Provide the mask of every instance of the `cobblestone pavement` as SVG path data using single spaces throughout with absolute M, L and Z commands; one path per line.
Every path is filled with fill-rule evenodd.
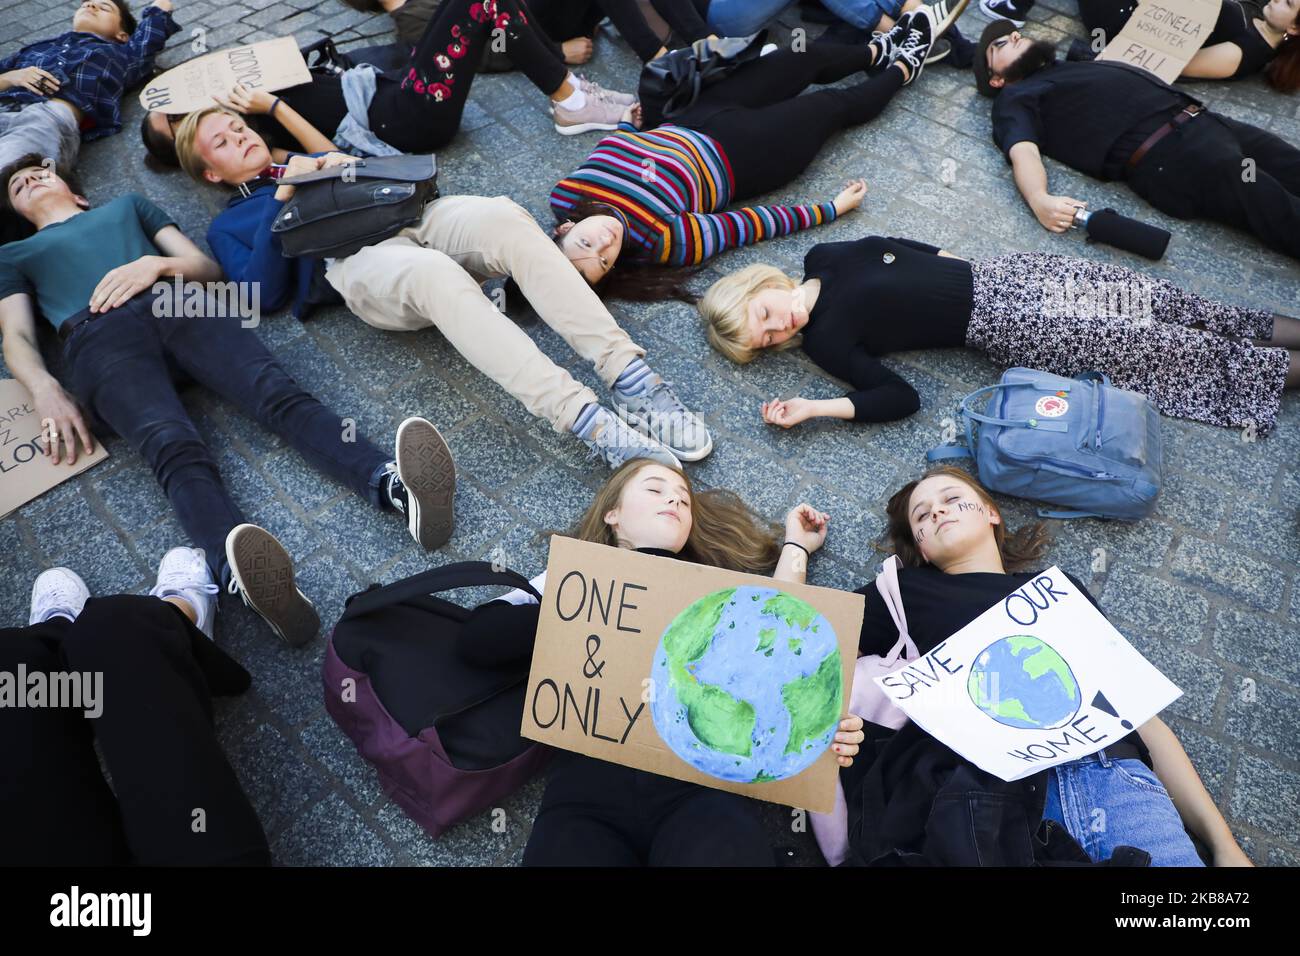
M 1060 525 L 1051 558 L 1086 581 L 1123 632 L 1186 692 L 1166 714 L 1251 857 L 1261 864 L 1300 864 L 1300 396 L 1291 392 L 1275 434 L 1252 444 L 1238 432 L 1166 419 L 1167 485 L 1155 516 L 1136 525 L 1083 521 Z M 417 550 L 396 519 L 376 514 L 230 406 L 194 390 L 185 399 L 249 519 L 274 531 L 296 557 L 303 587 L 331 622 L 351 592 L 443 562 L 483 557 L 498 548 L 508 565 L 531 575 L 545 563 L 539 528 L 563 526 L 578 514 L 603 476 L 576 440 L 556 435 L 464 362 L 435 332 L 389 335 L 336 309 L 303 325 L 284 313 L 263 322 L 259 332 L 301 381 L 377 441 L 386 441 L 405 414 L 427 415 L 446 434 L 458 461 L 457 532 L 447 548 L 431 556 Z M 691 471 L 702 484 L 732 487 L 772 517 L 805 498 L 834 516 L 834 532 L 812 566 L 811 583 L 852 588 L 871 580 L 886 497 L 919 469 L 962 394 L 996 380 L 1000 370 L 969 350 L 900 354 L 889 361 L 919 388 L 924 407 L 908 421 L 876 426 L 823 422 L 784 432 L 761 424 L 758 403 L 775 395 L 835 396 L 841 387 L 791 352 L 738 370 L 710 351 L 691 308 L 674 305 L 617 305 L 616 315 L 715 430 L 716 451 Z M 299 651 L 285 648 L 238 603 L 224 598 L 217 637 L 255 676 L 251 693 L 219 705 L 219 733 L 263 820 L 280 864 L 509 864 L 518 863 L 542 789 L 537 780 L 507 801 L 504 831 L 486 814 L 430 841 L 389 799 L 323 709 L 320 675 L 324 638 Z M 967 256 L 1038 249 L 1136 264 L 1121 254 L 1043 231 L 1017 196 L 1008 168 L 990 141 L 988 111 L 966 73 L 937 63 L 871 124 L 834 139 L 801 180 L 772 199 L 829 200 L 851 176 L 866 176 L 872 186 L 863 210 L 825 228 L 725 255 L 723 268 L 766 260 L 796 273 L 810 244 L 877 233 L 925 239 Z M 164 551 L 185 539 L 147 469 L 120 440 L 109 439 L 110 460 L 0 521 L 0 621 L 25 622 L 30 582 L 42 568 L 63 563 L 82 573 L 94 593 L 144 592 Z M 559 137 L 550 124 L 544 98 L 516 72 L 477 79 L 460 137 L 440 155 L 443 193 L 508 194 L 546 223 L 548 188 L 586 156 L 596 137 Z M 1125 189 L 1103 185 L 1049 162 L 1052 190 L 1158 222 L 1176 234 L 1165 261 L 1140 268 L 1230 302 L 1295 311 L 1300 292 L 1296 264 L 1225 228 L 1176 222 L 1151 211 Z M 190 28 L 205 26 L 209 48 L 291 32 L 303 43 L 332 32 L 345 48 L 389 41 L 388 20 L 354 12 L 335 0 L 176 0 L 182 29 L 160 59 L 166 67 L 189 57 Z M 95 202 L 132 189 L 151 196 L 200 238 L 224 195 L 144 170 L 136 132 L 141 108 L 132 101 L 123 134 L 87 146 L 80 167 Z M 1300 102 L 1252 81 L 1191 87 L 1211 105 L 1300 143 Z M 0 0 L 0 53 L 66 28 L 74 8 L 70 0 Z M 634 89 L 637 64 L 624 42 L 602 30 L 588 75 L 614 89 Z M 1072 0 L 1040 0 L 1031 26 L 1054 41 L 1083 35 Z M 774 840 L 789 863 L 821 862 L 808 834 L 793 834 L 788 810 L 767 809 Z M 554 333 L 533 318 L 525 325 L 547 353 L 596 388 L 594 376 Z M 971 37 L 984 25 L 972 6 L 959 25 Z M 1008 500 L 1006 510 L 1017 521 L 1032 514 L 1026 503 Z

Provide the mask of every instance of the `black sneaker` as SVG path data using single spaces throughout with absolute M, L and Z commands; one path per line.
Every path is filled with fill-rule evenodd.
M 945 37 L 941 37 L 934 41 L 926 58 L 925 62 L 927 65 L 941 61 L 947 58 L 952 53 L 952 43 Z
M 867 46 L 874 48 L 876 55 L 871 68 L 872 72 L 882 70 L 896 59 L 900 48 L 908 34 L 913 13 L 909 11 L 900 17 L 894 26 L 888 32 L 875 32 Z
M 226 554 L 231 574 L 230 591 L 240 595 L 245 603 L 265 620 L 276 634 L 293 647 L 301 646 L 311 640 L 319 631 L 320 619 L 313 605 L 296 587 L 292 559 L 275 537 L 263 528 L 247 523 L 231 529 L 226 540 Z
M 930 8 L 925 6 L 915 9 L 909 25 L 909 33 L 898 50 L 896 61 L 906 62 L 910 73 L 904 81 L 904 86 L 914 82 L 921 73 L 933 43 L 934 34 Z
M 979 6 L 983 15 L 990 20 L 1007 20 L 1011 22 L 1018 28 L 1022 28 L 1026 21 L 1028 14 L 1033 8 L 1034 0 L 980 0 Z
M 406 517 L 409 533 L 426 550 L 437 549 L 451 537 L 454 527 L 453 511 L 456 482 L 455 466 L 449 447 L 434 425 L 423 418 L 413 417 L 405 419 L 396 431 L 396 473 L 390 476 L 387 491 L 390 503 Z

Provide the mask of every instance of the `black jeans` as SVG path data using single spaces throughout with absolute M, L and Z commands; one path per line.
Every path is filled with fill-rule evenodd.
M 1137 166 L 1126 173 L 1132 189 L 1161 211 L 1181 219 L 1203 217 L 1250 231 L 1272 250 L 1300 259 L 1300 150 L 1271 133 L 1208 110 L 1167 135 L 1148 152 Z
M 814 159 L 827 140 L 841 130 L 868 122 L 880 114 L 903 83 L 901 71 L 890 68 L 852 87 L 825 89 L 799 96 L 809 85 L 831 83 L 869 68 L 871 56 L 866 46 L 816 43 L 799 54 L 791 50 L 778 51 L 752 61 L 702 93 L 697 103 L 671 122 L 705 133 L 720 143 L 732 168 L 736 186 L 732 200 L 743 200 L 778 189 L 797 178 Z
M 445 0 L 429 23 L 408 62 L 399 69 L 382 74 L 368 114 L 372 131 L 382 140 L 405 152 L 430 152 L 445 146 L 457 132 L 473 80 L 498 24 L 503 24 L 504 51 L 537 88 L 549 96 L 560 88 L 569 71 L 521 0 Z
M 343 417 L 308 394 L 287 373 L 251 328 L 243 328 L 239 317 L 184 317 L 171 292 L 163 293 L 170 308 L 154 308 L 154 295 L 146 290 L 122 306 L 76 327 L 64 346 L 64 374 L 68 388 L 78 400 L 145 457 L 194 545 L 202 549 L 216 581 L 226 583 L 225 539 L 229 531 L 245 519 L 223 483 L 216 462 L 180 401 L 176 383 L 187 378 L 206 386 L 288 442 L 312 464 L 379 506 L 381 477 L 391 457 L 345 429 Z
M 0 817 L 6 824 L 0 862 L 6 865 L 266 865 L 270 862 L 266 836 L 214 734 L 211 695 L 241 693 L 249 685 L 249 675 L 188 622 L 178 609 L 155 598 L 129 595 L 90 599 L 74 623 L 61 618 L 29 627 L 0 630 L 0 670 L 6 671 L 99 673 L 101 715 L 88 719 L 80 707 L 0 707 Z M 97 741 L 113 783 L 109 790 L 92 743 Z
M 756 804 L 749 798 L 566 752 L 555 757 L 548 784 L 524 854 L 524 866 L 666 866 L 689 867 L 724 866 L 773 867 L 775 858 L 758 816 Z

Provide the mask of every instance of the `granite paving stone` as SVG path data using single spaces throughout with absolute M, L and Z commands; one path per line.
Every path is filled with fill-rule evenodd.
M 1142 522 L 1055 522 L 1049 560 L 1080 576 L 1129 639 L 1186 692 L 1165 714 L 1251 857 L 1263 865 L 1300 865 L 1300 663 L 1300 393 L 1289 392 L 1271 437 L 1164 418 L 1164 486 L 1156 513 Z M 326 631 L 354 591 L 456 560 L 497 560 L 529 576 L 544 568 L 548 545 L 538 530 L 568 527 L 588 504 L 605 470 L 572 435 L 558 434 L 471 366 L 434 328 L 408 334 L 379 331 L 334 305 L 301 323 L 285 311 L 264 315 L 257 333 L 295 379 L 386 452 L 403 417 L 422 414 L 443 430 L 459 462 L 455 534 L 443 550 L 422 552 L 392 514 L 381 514 L 240 409 L 244 397 L 185 387 L 182 400 L 247 518 L 275 532 L 298 562 L 299 583 L 317 604 Z M 696 290 L 745 265 L 768 262 L 797 277 L 812 245 L 873 234 L 921 239 L 967 257 L 1038 250 L 1120 264 L 1233 304 L 1295 314 L 1300 290 L 1297 264 L 1229 227 L 1189 223 L 1158 213 L 1120 183 L 1098 183 L 1047 160 L 1052 191 L 1133 215 L 1174 232 L 1166 258 L 1155 264 L 1073 235 L 1047 234 L 1016 192 L 1009 167 L 990 139 L 989 103 L 975 93 L 968 73 L 938 62 L 871 123 L 834 137 L 801 178 L 751 203 L 830 200 L 853 175 L 869 178 L 863 209 L 824 227 L 726 253 L 690 280 Z M 827 547 L 810 566 L 810 583 L 851 589 L 869 583 L 882 556 L 873 549 L 889 494 L 918 474 L 967 391 L 996 382 L 1002 370 L 973 349 L 947 349 L 890 355 L 888 364 L 917 388 L 922 410 L 907 421 L 874 425 L 821 421 L 786 430 L 763 424 L 758 405 L 773 396 L 839 397 L 847 387 L 793 351 L 736 367 L 708 348 L 701 319 L 688 304 L 609 301 L 610 311 L 714 431 L 715 453 L 687 469 L 702 487 L 734 487 L 771 520 L 805 498 L 834 515 Z M 491 810 L 431 840 L 382 792 L 374 772 L 323 710 L 320 668 L 326 636 L 298 650 L 283 646 L 239 600 L 222 596 L 215 638 L 254 674 L 249 693 L 216 702 L 217 732 L 271 839 L 275 862 L 284 865 L 519 865 L 544 785 L 540 777 Z M 98 594 L 149 589 L 162 553 L 186 540 L 144 459 L 118 438 L 102 434 L 112 458 L 0 521 L 0 624 L 26 622 L 32 578 L 51 563 L 74 567 Z M 457 138 L 438 153 L 443 194 L 509 195 L 551 229 L 548 193 L 557 180 L 584 160 L 599 137 L 555 134 L 543 98 L 520 72 L 477 77 Z M 354 11 L 338 0 L 176 0 L 181 29 L 157 61 L 165 68 L 192 57 L 193 27 L 210 48 L 286 33 L 305 43 L 333 31 L 345 50 L 390 39 L 388 17 Z M 78 165 L 92 204 L 132 190 L 154 199 L 198 243 L 228 195 L 143 166 L 137 129 L 142 111 L 132 93 L 123 105 L 123 132 L 84 145 Z M 1256 79 L 1186 86 L 1213 107 L 1300 144 L 1300 105 Z M 61 0 L 0 0 L 0 56 L 68 27 L 72 7 Z M 605 26 L 583 74 L 614 90 L 636 89 L 636 61 L 627 45 Z M 788 809 L 764 805 L 761 815 L 782 865 L 821 865 L 810 833 L 794 834 Z M 588 363 L 526 309 L 514 317 L 545 354 L 608 398 Z M 1062 41 L 1085 35 L 1073 0 L 1040 0 L 1027 31 Z M 1010 526 L 1034 520 L 1037 503 L 997 497 Z M 793 6 L 773 32 L 780 44 L 803 25 Z M 454 595 L 465 605 L 492 598 L 500 588 L 476 588 Z M 984 26 L 973 4 L 960 23 L 969 38 Z

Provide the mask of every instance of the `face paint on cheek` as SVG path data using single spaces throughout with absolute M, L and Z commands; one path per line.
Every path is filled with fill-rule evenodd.
M 919 542 L 923 540 L 925 535 L 925 528 L 918 528 L 916 532 L 916 540 Z
M 981 513 L 985 513 L 987 508 L 982 504 L 970 502 L 959 502 L 957 505 L 958 510 L 963 512 L 974 511 Z

